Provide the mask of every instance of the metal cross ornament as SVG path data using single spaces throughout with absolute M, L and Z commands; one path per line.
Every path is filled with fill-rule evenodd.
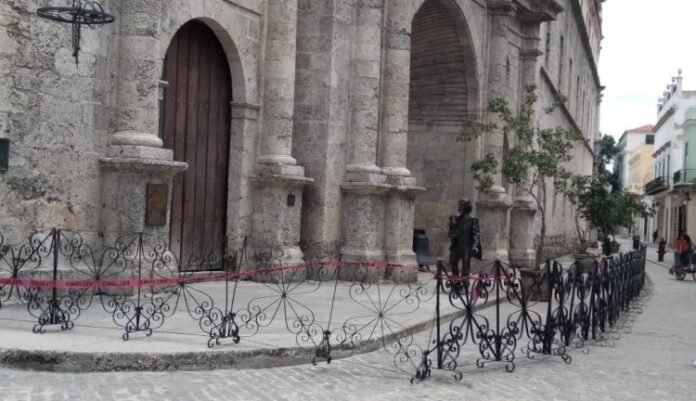
M 81 31 L 83 25 L 93 28 L 98 25 L 108 24 L 115 21 L 114 16 L 106 12 L 100 3 L 95 1 L 87 0 L 66 0 L 70 6 L 57 7 L 53 6 L 41 7 L 36 11 L 39 17 L 58 22 L 69 23 L 72 25 L 72 34 L 73 56 L 77 64 L 79 64 L 79 52 L 81 49 Z

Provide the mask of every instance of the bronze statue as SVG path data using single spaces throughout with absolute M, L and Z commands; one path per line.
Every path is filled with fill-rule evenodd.
M 470 216 L 473 209 L 471 202 L 467 199 L 460 199 L 458 207 L 459 213 L 455 216 L 450 216 L 449 221 L 449 236 L 451 240 L 450 251 L 450 266 L 454 275 L 469 275 L 471 267 L 471 257 L 481 260 L 482 254 L 480 239 L 479 223 L 478 219 Z M 459 269 L 459 263 L 460 259 L 462 263 L 462 270 Z

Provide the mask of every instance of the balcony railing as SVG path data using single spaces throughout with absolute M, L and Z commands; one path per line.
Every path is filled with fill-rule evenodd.
M 673 178 L 673 185 L 676 187 L 680 187 L 687 186 L 696 185 L 696 169 L 686 169 L 684 170 L 680 170 L 674 173 Z
M 669 177 L 658 177 L 649 182 L 645 186 L 645 195 L 656 195 L 669 189 Z

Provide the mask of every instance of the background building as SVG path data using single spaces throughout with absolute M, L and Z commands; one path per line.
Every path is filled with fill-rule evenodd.
M 654 135 L 652 124 L 625 131 L 617 142 L 617 147 L 619 151 L 616 157 L 616 164 L 615 168 L 619 181 L 621 190 L 640 194 L 643 190 L 643 185 L 642 181 L 646 175 L 638 177 L 639 171 L 631 167 L 631 160 L 636 161 L 635 157 L 639 157 L 649 152 L 649 158 L 652 159 L 652 150 L 654 146 Z M 640 170 L 644 170 L 647 166 L 643 163 L 638 166 Z M 652 165 L 647 172 L 652 173 Z
M 576 148 L 572 170 L 591 175 L 594 157 L 590 144 L 597 138 L 601 86 L 596 67 L 602 37 L 600 0 L 425 0 L 341 1 L 253 0 L 103 0 L 104 7 L 115 15 L 116 23 L 84 31 L 79 68 L 72 58 L 70 27 L 36 18 L 37 2 L 0 2 L 0 137 L 9 138 L 9 170 L 0 174 L 0 221 L 6 236 L 21 236 L 34 229 L 56 226 L 105 233 L 107 237 L 123 231 L 147 231 L 169 236 L 174 253 L 183 258 L 200 248 L 223 242 L 236 249 L 245 235 L 278 248 L 287 262 L 308 257 L 341 257 L 345 260 L 413 261 L 412 236 L 414 226 L 428 230 L 436 256 L 446 253 L 447 216 L 456 212 L 456 200 L 464 195 L 475 199 L 486 257 L 532 261 L 536 215 L 528 199 L 498 177 L 490 194 L 476 194 L 469 166 L 477 158 L 490 152 L 500 159 L 514 138 L 493 134 L 471 145 L 455 140 L 464 117 L 482 114 L 489 99 L 503 96 L 516 108 L 528 83 L 540 89 L 539 115 L 543 125 L 561 125 L 582 131 L 587 139 Z M 550 235 L 564 236 L 574 232 L 569 206 L 563 198 L 554 198 Z M 560 94 L 569 101 L 550 116 L 542 111 Z
M 657 219 L 656 228 L 660 237 L 673 244 L 679 231 L 684 230 L 691 233 L 696 232 L 696 205 L 691 200 L 693 186 L 696 181 L 696 155 L 689 151 L 696 142 L 696 91 L 686 91 L 682 89 L 683 78 L 680 71 L 679 75 L 673 78 L 660 100 L 658 107 L 658 121 L 655 127 L 655 144 L 653 178 L 645 187 L 646 194 L 652 196 L 652 201 L 657 210 Z
M 619 180 L 620 189 L 625 192 L 643 195 L 645 186 L 652 178 L 653 170 L 654 136 L 652 124 L 625 131 L 617 143 L 618 153 L 616 159 L 615 169 Z M 629 230 L 632 235 L 638 234 L 646 241 L 651 241 L 654 228 L 653 217 L 638 218 Z

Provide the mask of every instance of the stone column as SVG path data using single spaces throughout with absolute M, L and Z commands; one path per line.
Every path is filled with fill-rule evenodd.
M 509 233 L 508 214 L 511 203 L 509 195 L 504 187 L 501 174 L 493 174 L 493 186 L 488 193 L 480 194 L 477 204 L 477 214 L 481 224 L 481 237 L 484 259 L 489 260 L 499 259 L 504 261 L 508 260 Z M 510 99 L 507 78 L 507 67 L 510 48 L 509 38 L 509 21 L 514 12 L 514 6 L 510 0 L 489 5 L 489 14 L 490 26 L 489 31 L 488 78 L 488 101 L 495 98 L 503 98 L 508 100 L 514 110 L 516 100 Z M 494 132 L 485 135 L 484 142 L 484 154 L 492 154 L 502 166 L 503 157 L 504 137 L 502 132 Z M 493 122 L 494 116 L 487 116 L 488 122 Z
M 418 265 L 415 254 L 412 249 L 415 214 L 415 197 L 421 192 L 425 191 L 424 187 L 408 186 L 394 186 L 387 197 L 387 212 L 385 216 L 385 224 L 387 228 L 385 239 L 385 247 L 387 260 L 391 262 L 406 266 L 389 270 L 387 277 L 396 282 L 414 282 L 417 278 Z
M 509 258 L 511 263 L 517 267 L 530 268 L 535 266 L 536 260 L 536 250 L 534 245 L 534 241 L 536 232 L 535 227 L 535 223 L 537 211 L 537 206 L 534 200 L 530 197 L 526 197 L 519 194 L 515 197 L 510 214 L 510 245 Z
M 120 23 L 120 33 L 118 79 L 118 98 L 116 122 L 117 130 L 110 143 L 119 149 L 114 149 L 115 155 L 126 157 L 151 157 L 163 159 L 171 159 L 170 152 L 159 152 L 155 150 L 142 148 L 162 148 L 164 142 L 158 137 L 159 115 L 159 89 L 162 66 L 159 49 L 160 45 L 158 36 L 160 7 L 157 2 L 144 2 L 133 0 L 123 0 L 121 4 L 119 19 Z
M 515 188 L 515 195 L 510 214 L 510 262 L 516 266 L 528 268 L 535 267 L 537 251 L 534 242 L 537 232 L 535 223 L 538 209 L 536 202 L 530 195 L 525 193 L 521 189 Z M 538 22 L 531 22 L 523 25 L 523 33 L 522 48 L 520 52 L 520 69 L 519 78 L 522 88 L 535 83 L 538 72 L 538 61 L 542 53 L 539 49 L 539 32 L 540 26 Z M 526 92 L 521 91 L 518 102 L 522 102 Z
M 117 232 L 150 232 L 167 238 L 172 177 L 187 168 L 187 163 L 173 162 L 173 151 L 162 148 L 162 140 L 158 137 L 160 77 L 163 63 L 159 56 L 159 3 L 125 0 L 121 2 L 119 17 L 120 29 L 116 123 L 117 130 L 112 136 L 105 156 L 101 158 L 103 207 L 102 212 L 103 229 L 107 233 L 106 244 L 110 244 Z M 164 184 L 169 187 L 167 198 L 158 200 L 167 210 L 166 222 L 155 227 L 148 227 L 145 222 L 148 184 Z
M 266 15 L 266 25 L 264 73 L 263 108 L 264 116 L 260 155 L 258 161 L 263 164 L 293 166 L 297 164 L 296 160 L 292 157 L 292 147 L 295 87 L 297 20 L 297 0 L 268 0 L 265 11 Z
M 298 165 L 292 154 L 296 75 L 297 29 L 297 0 L 267 0 L 265 10 L 266 18 L 263 99 L 263 119 L 260 150 L 257 160 L 258 164 L 257 173 L 252 179 L 254 190 L 253 200 L 252 233 L 253 240 L 276 250 L 276 263 L 297 263 L 303 261 L 303 254 L 299 247 L 303 196 L 303 186 L 314 181 L 305 177 L 304 167 Z
M 390 271 L 386 276 L 384 269 L 375 269 L 370 276 L 374 279 L 385 277 L 399 281 L 407 281 L 415 278 L 415 255 L 411 249 L 414 217 L 414 193 L 423 189 L 418 187 L 406 166 L 410 70 L 410 29 L 414 10 L 399 0 L 387 0 L 382 4 L 367 2 L 360 4 L 357 14 L 352 76 L 351 118 L 352 122 L 351 139 L 345 181 L 341 186 L 343 195 L 342 214 L 342 241 L 341 254 L 343 259 L 361 261 L 386 260 L 414 265 L 414 268 Z
M 380 84 L 381 62 L 382 23 L 383 17 L 381 4 L 372 4 L 368 3 L 359 5 L 357 12 L 353 57 L 351 97 L 351 120 L 350 147 L 347 165 L 347 174 L 346 181 L 359 181 L 381 183 L 386 181 L 381 168 L 377 166 L 377 153 L 379 128 Z
M 384 245 L 385 231 L 385 224 L 384 220 L 386 207 L 384 198 L 391 187 L 386 184 L 364 183 L 344 183 L 341 187 L 343 195 L 343 203 L 341 221 L 342 236 L 341 257 L 342 261 L 385 261 Z M 372 281 L 384 278 L 386 270 L 379 268 L 370 269 L 369 279 Z
M 342 198 L 341 234 L 342 238 L 340 253 L 343 261 L 385 261 L 384 241 L 385 237 L 385 225 L 386 195 L 391 187 L 386 183 L 387 177 L 377 165 L 378 148 L 382 46 L 383 37 L 382 32 L 383 12 L 381 4 L 364 3 L 357 5 L 351 74 L 351 98 L 349 147 L 345 179 L 341 186 Z M 370 279 L 380 279 L 385 277 L 385 270 L 380 268 L 370 271 Z
M 384 65 L 382 73 L 381 113 L 380 120 L 381 125 L 380 140 L 382 170 L 385 174 L 398 181 L 400 177 L 410 177 L 412 173 L 406 168 L 407 152 L 410 70 L 410 38 L 412 11 L 398 0 L 387 0 L 388 8 L 386 35 L 384 42 Z
M 229 161 L 230 171 L 237 173 L 230 174 L 228 180 L 230 196 L 227 203 L 227 235 L 229 250 L 242 250 L 244 239 L 251 231 L 252 226 L 253 206 L 252 187 L 249 172 L 254 171 L 254 167 L 257 145 L 260 107 L 258 105 L 236 102 L 231 102 L 231 128 L 233 133 L 230 144 L 230 156 Z

